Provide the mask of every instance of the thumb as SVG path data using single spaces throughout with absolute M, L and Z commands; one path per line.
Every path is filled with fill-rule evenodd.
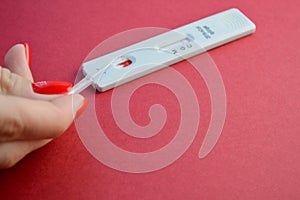
M 61 81 L 55 80 L 35 82 L 33 81 L 32 74 L 29 67 L 30 59 L 30 49 L 28 43 L 23 44 L 19 44 L 15 45 L 9 49 L 5 56 L 5 66 L 10 71 L 4 71 L 0 75 L 2 75 L 2 80 L 5 80 L 5 84 L 1 84 L 1 78 L 0 81 L 0 86 L 9 92 L 8 94 L 25 97 L 32 98 L 45 99 L 45 96 L 40 96 L 33 93 L 46 94 L 64 94 L 72 87 L 72 83 Z M 53 98 L 48 96 L 46 99 Z M 32 83 L 32 88 L 30 84 L 30 83 Z M 26 81 L 29 80 L 30 82 Z
M 5 66 L 9 69 L 14 73 L 19 75 L 33 82 L 33 79 L 32 74 L 29 67 L 30 53 L 29 46 L 26 42 L 25 44 L 17 44 L 10 48 L 8 51 L 5 56 Z
M 26 97 L 30 97 L 33 92 L 31 88 L 31 81 L 22 77 L 17 74 L 13 73 L 8 69 L 0 66 L 0 94 L 8 95 L 12 95 Z
M 70 88 L 72 84 L 67 82 L 55 81 L 48 81 L 33 83 L 29 80 L 17 74 L 13 73 L 8 69 L 0 66 L 0 94 L 6 95 L 10 95 L 15 96 L 41 100 L 51 100 L 56 98 L 62 95 L 57 95 L 66 92 L 68 88 Z M 36 93 L 39 89 L 43 89 L 44 86 L 44 89 L 51 89 L 52 90 L 52 94 L 58 94 L 56 95 L 47 95 Z M 45 83 L 49 83 L 51 84 L 47 85 L 47 88 L 45 87 Z

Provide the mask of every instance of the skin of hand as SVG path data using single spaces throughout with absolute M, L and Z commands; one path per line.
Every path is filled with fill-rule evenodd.
M 78 94 L 70 95 L 47 95 L 35 93 L 32 88 L 33 78 L 29 67 L 24 49 L 24 45 L 18 44 L 10 49 L 5 56 L 5 68 L 0 66 L 0 169 L 8 168 L 13 166 L 24 157 L 31 152 L 47 144 L 54 138 L 62 134 L 72 123 L 76 115 L 78 115 L 83 111 L 86 104 L 84 97 Z

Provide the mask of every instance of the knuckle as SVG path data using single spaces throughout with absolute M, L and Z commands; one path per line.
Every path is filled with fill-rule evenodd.
M 1 67 L 0 68 L 0 93 L 5 94 L 9 93 L 13 87 L 17 84 L 18 78 L 18 77 L 9 70 L 5 68 Z
M 24 125 L 21 118 L 18 114 L 13 114 L 15 115 L 10 115 L 7 117 L 6 117 L 0 121 L 1 133 L 1 141 L 6 141 L 15 139 L 19 135 L 24 131 Z

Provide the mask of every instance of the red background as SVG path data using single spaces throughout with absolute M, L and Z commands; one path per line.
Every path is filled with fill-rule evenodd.
M 0 172 L 0 199 L 7 199 L 300 199 L 300 193 L 300 128 L 299 124 L 300 114 L 300 62 L 299 49 L 300 39 L 299 12 L 300 2 L 295 0 L 277 1 L 239 1 L 234 3 L 224 0 L 215 1 L 193 0 L 187 1 L 161 0 L 147 1 L 85 0 L 69 1 L 15 1 L 3 0 L 0 6 L 0 20 L 1 24 L 0 47 L 1 65 L 6 51 L 15 43 L 26 41 L 31 45 L 32 55 L 32 70 L 36 80 L 46 80 L 55 79 L 73 82 L 78 68 L 85 57 L 97 44 L 115 34 L 130 29 L 140 27 L 159 27 L 174 28 L 221 11 L 234 7 L 239 8 L 257 24 L 257 32 L 251 36 L 210 51 L 210 55 L 217 65 L 223 78 L 227 95 L 227 116 L 223 132 L 215 148 L 205 159 L 199 160 L 197 156 L 208 122 L 209 103 L 207 91 L 200 98 L 203 117 L 197 137 L 186 153 L 177 161 L 167 168 L 147 174 L 130 174 L 117 171 L 105 166 L 93 158 L 82 144 L 73 125 L 64 134 L 45 147 L 32 153 L 14 167 Z M 109 102 L 111 91 L 101 94 L 105 103 Z M 106 127 L 108 131 L 115 129 L 115 124 L 109 123 Z M 137 107 L 133 108 L 133 115 L 143 108 Z M 176 69 L 180 70 L 180 65 L 175 65 Z M 109 121 L 109 115 L 103 119 Z M 181 71 L 188 76 L 189 72 Z M 108 108 L 102 112 L 110 112 Z M 199 87 L 205 88 L 203 83 Z M 142 98 L 137 94 L 137 99 Z

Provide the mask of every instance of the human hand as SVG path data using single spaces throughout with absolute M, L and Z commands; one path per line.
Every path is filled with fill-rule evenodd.
M 84 109 L 87 103 L 83 96 L 77 94 L 73 95 L 62 95 L 62 93 L 66 93 L 71 84 L 65 82 L 49 81 L 34 83 L 29 66 L 30 58 L 29 45 L 17 44 L 8 51 L 5 57 L 5 65 L 7 68 L 0 67 L 0 168 L 8 168 L 14 165 L 29 153 L 47 144 L 54 138 L 63 133 L 71 124 L 75 116 L 80 114 Z M 51 95 L 35 93 L 50 93 Z

